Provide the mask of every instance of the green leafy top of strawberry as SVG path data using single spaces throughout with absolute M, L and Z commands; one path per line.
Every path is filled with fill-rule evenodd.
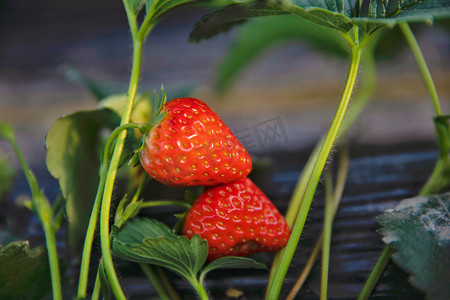
M 211 110 L 204 102 L 193 98 L 179 98 L 166 103 L 163 108 L 166 112 L 164 118 L 158 123 L 153 126 L 144 140 L 143 148 L 140 154 L 141 164 L 148 174 L 156 180 L 164 184 L 171 186 L 214 185 L 230 182 L 246 177 L 252 169 L 250 155 L 231 131 L 223 122 L 216 113 Z
M 204 240 L 208 241 L 209 251 L 208 260 L 213 260 L 223 256 L 245 256 L 257 252 L 272 252 L 278 250 L 286 245 L 290 234 L 290 229 L 283 217 L 267 197 L 248 177 L 234 182 L 208 188 L 195 202 L 187 214 L 183 228 L 183 234 L 190 238 L 196 234 L 200 235 Z

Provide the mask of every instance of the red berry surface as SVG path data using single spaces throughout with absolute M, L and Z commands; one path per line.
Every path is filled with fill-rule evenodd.
M 163 120 L 152 128 L 145 139 L 144 148 L 140 155 L 141 164 L 148 174 L 156 180 L 170 186 L 215 185 L 235 181 L 248 175 L 252 167 L 250 155 L 231 131 L 223 122 L 216 113 L 211 110 L 204 102 L 193 98 L 179 98 L 166 103 L 167 115 Z
M 257 252 L 272 252 L 286 246 L 291 231 L 283 217 L 272 203 L 260 189 L 248 177 L 234 182 L 208 188 L 195 202 L 187 214 L 183 228 L 183 234 L 190 238 L 197 233 L 204 239 L 208 241 L 209 249 L 208 260 L 213 260 L 223 256 L 245 256 Z

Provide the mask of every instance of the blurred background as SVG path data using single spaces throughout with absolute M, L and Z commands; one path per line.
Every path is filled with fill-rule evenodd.
M 259 55 L 237 78 L 228 93 L 220 97 L 214 92 L 217 70 L 238 33 L 238 28 L 199 43 L 189 43 L 189 34 L 196 22 L 210 10 L 200 7 L 180 9 L 167 16 L 151 33 L 144 47 L 140 86 L 140 91 L 158 89 L 163 83 L 170 98 L 171 91 L 184 86 L 194 87 L 191 94 L 207 102 L 240 137 L 251 152 L 259 153 L 271 150 L 310 148 L 329 125 L 344 85 L 347 69 L 347 62 L 316 51 L 300 40 L 289 41 L 278 44 Z M 68 70 L 75 70 L 87 78 L 112 85 L 120 92 L 126 92 L 131 68 L 131 40 L 122 2 L 106 0 L 86 1 L 28 0 L 21 1 L 1 0 L 0 8 L 0 120 L 13 124 L 18 134 L 19 142 L 31 164 L 42 164 L 45 158 L 44 140 L 46 132 L 55 119 L 76 110 L 95 108 L 96 102 L 86 88 L 66 76 Z M 408 143 L 430 145 L 434 144 L 433 110 L 425 87 L 408 48 L 400 54 L 377 64 L 378 84 L 373 99 L 358 122 L 356 142 L 371 145 L 386 145 Z M 445 31 L 423 25 L 417 37 L 431 70 L 443 107 L 443 112 L 448 112 L 450 95 L 450 38 Z M 275 143 L 261 145 L 254 127 L 272 121 L 283 127 L 283 137 Z
M 314 49 L 302 39 L 295 38 L 277 43 L 258 55 L 239 75 L 225 94 L 218 94 L 216 88 L 218 73 L 229 50 L 242 35 L 240 27 L 199 43 L 189 43 L 189 35 L 195 23 L 212 10 L 199 6 L 179 9 L 164 18 L 153 30 L 144 47 L 139 91 L 158 90 L 163 83 L 169 98 L 183 90 L 204 101 L 216 111 L 251 153 L 260 156 L 271 156 L 275 161 L 271 174 L 262 179 L 262 188 L 281 210 L 285 210 L 299 173 L 311 149 L 329 127 L 346 80 L 348 62 Z M 120 93 L 126 93 L 131 69 L 131 38 L 121 0 L 71 1 L 41 0 L 0 0 L 0 120 L 14 125 L 19 144 L 50 199 L 55 199 L 59 189 L 45 167 L 45 135 L 57 117 L 82 109 L 95 109 L 98 103 L 80 79 L 98 83 Z M 394 207 L 400 199 L 414 196 L 429 174 L 438 154 L 432 117 L 434 113 L 428 94 L 413 57 L 401 38 L 391 40 L 390 49 L 397 53 L 377 62 L 377 85 L 371 100 L 352 130 L 352 148 L 349 180 L 341 211 L 336 220 L 333 238 L 337 250 L 333 254 L 330 294 L 337 299 L 354 299 L 384 246 L 376 229 L 380 228 L 375 218 L 386 209 Z M 450 39 L 448 22 L 438 28 L 422 25 L 413 27 L 435 82 L 444 114 L 450 112 Z M 13 204 L 13 200 L 0 210 L 1 227 L 22 228 L 13 233 L 30 240 L 32 245 L 42 244 L 42 232 L 36 219 L 25 221 L 32 213 Z M 408 275 L 391 266 L 390 274 L 379 287 L 380 299 L 421 299 L 420 294 L 405 282 Z M 322 209 L 321 194 L 310 216 L 311 228 L 304 236 L 294 261 L 294 272 L 301 268 L 321 229 Z M 219 288 L 241 285 L 261 294 L 265 281 L 249 277 L 213 282 Z M 301 299 L 315 299 L 320 285 L 317 269 Z M 10 198 L 19 201 L 28 187 L 20 171 Z M 133 277 L 128 282 L 140 293 L 147 295 L 149 287 L 146 281 Z M 8 144 L 0 140 L 0 154 L 7 157 L 18 169 L 18 164 Z M 297 274 L 293 274 L 288 281 L 292 283 Z M 392 284 L 392 278 L 401 278 Z M 65 239 L 62 232 L 58 239 Z

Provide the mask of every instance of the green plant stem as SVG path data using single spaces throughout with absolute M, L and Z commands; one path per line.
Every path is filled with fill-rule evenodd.
M 95 278 L 94 288 L 93 288 L 91 300 L 98 300 L 100 295 L 101 289 L 100 276 L 98 272 L 97 271 L 96 280 Z
M 141 194 L 142 190 L 144 186 L 147 182 L 148 178 L 148 175 L 145 171 L 142 175 L 140 182 L 136 191 L 130 203 L 134 203 L 137 202 Z
M 191 206 L 190 204 L 183 202 L 177 201 L 173 201 L 159 200 L 161 201 L 155 200 L 157 201 L 153 201 L 143 202 L 141 207 L 143 208 L 146 207 L 165 206 L 179 206 L 184 207 L 189 209 Z
M 209 298 L 202 284 L 194 277 L 188 281 L 190 282 L 190 283 L 197 293 L 199 297 L 199 299 L 204 300 L 209 300 Z
M 62 299 L 62 294 L 60 274 L 59 264 L 56 243 L 56 232 L 55 227 L 52 221 L 53 217 L 51 212 L 53 212 L 46 198 L 39 189 L 38 184 L 23 155 L 12 131 L 10 128 L 11 134 L 7 138 L 11 145 L 21 165 L 32 193 L 32 199 L 33 207 L 40 220 L 44 232 L 49 263 L 52 286 L 53 299 L 58 300 Z
M 126 299 L 120 285 L 119 281 L 115 272 L 111 253 L 109 237 L 109 219 L 112 194 L 115 180 L 126 136 L 126 131 L 122 131 L 118 136 L 106 177 L 101 206 L 100 225 L 100 236 L 102 256 L 105 272 L 110 283 L 113 292 L 116 299 Z M 136 94 L 140 70 L 142 51 L 142 41 L 137 40 L 133 42 L 133 59 L 132 70 L 129 88 L 123 114 L 121 121 L 121 125 L 128 123 L 130 119 L 133 105 Z
M 86 296 L 90 259 L 97 221 L 101 203 L 101 192 L 104 188 L 106 178 L 101 175 L 95 200 L 94 201 L 93 207 L 89 221 L 86 234 L 85 239 L 82 255 L 80 270 L 78 290 L 77 297 L 80 299 L 84 299 Z M 100 174 L 107 171 L 107 163 L 103 162 L 100 169 Z
M 358 300 L 363 300 L 368 299 L 372 292 L 375 286 L 383 272 L 386 266 L 389 261 L 392 254 L 392 250 L 390 247 L 386 246 L 372 271 L 361 292 L 358 298 Z
M 148 265 L 149 264 L 140 263 L 139 265 L 144 273 L 150 281 L 153 287 L 154 287 L 160 298 L 160 299 L 169 300 L 171 299 L 169 295 L 165 289 L 164 288 L 155 271 L 152 266 Z
M 62 292 L 61 285 L 60 272 L 58 258 L 56 243 L 56 234 L 54 229 L 52 225 L 47 222 L 42 223 L 46 241 L 46 244 L 49 261 L 52 284 L 53 299 L 55 300 L 62 299 Z
M 52 205 L 51 211 L 51 215 L 53 216 L 57 216 L 58 212 L 61 211 L 61 207 L 62 209 L 65 203 L 65 200 L 61 193 L 57 196 L 57 197 Z
M 63 222 L 64 222 L 65 218 L 65 211 L 62 207 L 56 214 L 53 219 L 52 224 L 53 222 L 53 227 L 55 231 L 56 232 L 60 227 Z
M 343 151 L 341 151 L 340 157 L 337 177 L 336 184 L 333 195 L 333 200 L 332 217 L 334 218 L 342 198 L 343 193 L 348 173 L 349 165 L 349 159 L 348 148 L 344 147 Z M 286 300 L 293 300 L 301 288 L 303 284 L 306 280 L 310 272 L 321 249 L 324 237 L 324 232 L 322 231 L 308 260 L 300 275 L 287 297 Z
M 155 267 L 155 269 L 159 278 L 164 286 L 166 291 L 167 291 L 171 300 L 181 300 L 181 299 L 177 292 L 170 281 L 165 271 L 162 267 Z
M 267 299 L 277 299 L 281 290 L 282 285 L 289 266 L 301 235 L 315 191 L 321 176 L 324 167 L 334 143 L 345 115 L 355 84 L 361 56 L 362 49 L 357 45 L 352 47 L 350 65 L 347 80 L 341 100 L 329 130 L 326 136 L 323 144 L 319 152 L 312 171 L 310 179 L 307 186 L 304 198 L 301 204 L 300 209 L 293 227 L 290 238 L 286 247 L 282 252 L 280 263 L 274 274 L 273 280 L 268 288 Z
M 113 143 L 120 133 L 125 130 L 139 127 L 138 124 L 129 123 L 119 127 L 114 130 L 109 137 L 105 145 L 102 162 L 100 168 L 99 175 L 100 173 L 100 179 L 97 191 L 88 225 L 83 248 L 80 270 L 79 281 L 77 295 L 78 299 L 84 299 L 86 295 L 91 251 L 98 219 L 98 216 L 100 209 L 102 197 L 102 193 L 104 189 L 106 180 L 106 174 L 108 169 L 110 150 Z
M 407 41 L 414 56 L 425 83 L 431 100 L 433 104 L 436 116 L 438 117 L 442 116 L 442 112 L 440 103 L 435 85 L 428 67 L 418 43 L 407 22 L 400 22 L 399 26 L 403 33 Z M 445 153 L 443 157 L 439 157 L 437 161 L 434 169 L 431 175 L 419 194 L 419 196 L 428 195 L 437 191 L 441 187 L 437 183 L 447 167 L 447 153 Z
M 399 26 L 403 33 L 408 43 L 415 58 L 420 71 L 422 75 L 427 88 L 435 110 L 436 116 L 441 116 L 442 112 L 437 92 L 432 77 L 416 39 L 407 22 L 399 22 Z
M 322 256 L 321 284 L 320 293 L 320 300 L 327 300 L 328 281 L 329 267 L 330 249 L 331 239 L 332 226 L 333 214 L 333 195 L 332 179 L 331 175 L 328 171 L 325 175 L 325 203 L 324 226 L 323 233 Z
M 306 280 L 315 263 L 317 257 L 321 250 L 324 236 L 323 232 L 322 232 L 317 241 L 304 268 L 303 268 L 302 272 L 291 290 L 289 294 L 286 298 L 286 300 L 294 300 L 294 299 Z
M 432 194 L 436 192 L 438 188 L 442 188 L 444 187 L 440 185 L 440 181 L 444 173 L 448 167 L 448 163 L 446 159 L 439 157 L 436 163 L 432 173 L 425 184 L 420 191 L 418 195 L 419 196 L 424 196 Z
M 339 131 L 337 141 L 343 136 L 344 136 L 366 106 L 376 86 L 376 72 L 374 56 L 374 50 L 381 34 L 378 33 L 365 48 L 362 54 L 362 62 L 363 66 L 362 71 L 362 79 L 358 93 L 354 96 L 352 108 L 346 115 Z M 316 145 L 308 159 L 298 180 L 295 188 L 285 217 L 286 221 L 290 228 L 292 228 L 306 190 L 307 185 L 315 162 L 319 151 L 323 144 L 324 138 L 322 138 Z M 278 268 L 282 252 L 278 252 L 273 261 L 268 282 L 268 286 L 270 286 L 275 274 L 275 270 Z

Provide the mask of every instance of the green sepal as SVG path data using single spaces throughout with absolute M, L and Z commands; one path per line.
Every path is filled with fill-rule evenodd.
M 145 140 L 147 136 L 146 133 L 142 138 L 139 146 L 134 152 L 132 156 L 128 162 L 128 165 L 134 167 L 140 165 L 140 154 L 144 147 Z

